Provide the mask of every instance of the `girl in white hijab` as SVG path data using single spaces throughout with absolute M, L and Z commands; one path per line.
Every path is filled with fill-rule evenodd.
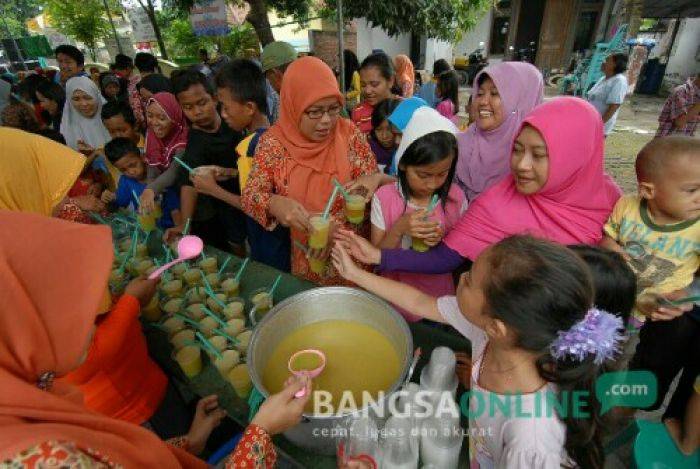
M 94 149 L 102 148 L 111 138 L 101 119 L 101 110 L 104 101 L 97 86 L 89 77 L 77 76 L 68 80 L 66 84 L 66 103 L 63 113 L 60 130 L 66 140 L 67 145 L 74 149 L 84 152 L 89 148 Z

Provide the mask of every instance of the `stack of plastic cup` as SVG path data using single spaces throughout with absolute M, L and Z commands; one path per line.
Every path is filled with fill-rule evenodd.
M 423 428 L 421 433 L 420 446 L 421 458 L 424 465 L 433 465 L 441 469 L 452 469 L 457 468 L 463 439 L 462 429 L 461 431 L 459 416 L 445 412 L 440 415 L 426 419 L 423 423 Z
M 384 428 L 382 444 L 382 458 L 381 469 L 418 469 L 419 445 L 419 441 L 414 431 L 412 418 L 392 416 L 388 419 Z
M 340 439 L 338 449 L 338 460 L 339 464 L 345 464 L 349 461 L 354 460 L 363 460 L 369 463 L 374 463 L 374 467 L 378 467 L 378 463 L 381 459 L 378 438 L 378 430 L 376 422 L 370 417 L 366 416 L 349 417 L 345 426 L 346 434 Z
M 456 374 L 456 358 L 454 353 L 449 347 L 438 347 L 433 350 L 429 363 L 423 368 L 420 378 L 420 386 L 422 390 L 435 393 L 435 398 L 439 402 L 440 395 L 444 392 L 449 392 L 454 400 L 456 397 L 456 392 L 458 384 L 458 378 Z

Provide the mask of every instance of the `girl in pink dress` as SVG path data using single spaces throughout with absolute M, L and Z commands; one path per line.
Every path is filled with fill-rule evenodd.
M 395 248 L 427 250 L 436 245 L 442 238 L 458 221 L 466 207 L 464 194 L 453 182 L 457 156 L 456 128 L 451 121 L 441 116 L 433 108 L 423 107 L 416 111 L 405 129 L 401 143 L 396 154 L 398 165 L 398 183 L 382 186 L 373 197 L 371 219 L 371 242 L 379 248 Z M 385 276 L 413 286 L 428 294 L 437 295 L 454 294 L 454 286 L 451 274 L 421 274 L 398 272 L 390 272 Z M 399 310 L 409 322 L 416 322 L 420 317 Z M 437 202 L 431 204 L 435 197 Z
M 457 126 L 459 119 L 457 115 L 459 108 L 459 86 L 456 72 L 451 70 L 442 73 L 438 78 L 436 93 L 439 100 L 436 109 L 440 114 L 450 120 Z

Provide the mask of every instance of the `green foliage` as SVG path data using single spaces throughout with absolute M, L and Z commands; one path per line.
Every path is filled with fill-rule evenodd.
M 482 16 L 493 4 L 493 0 L 385 0 L 381 1 L 369 0 L 343 0 L 343 14 L 346 19 L 359 18 L 366 18 L 372 26 L 383 28 L 389 35 L 393 36 L 403 33 L 413 33 L 452 42 L 456 42 L 460 40 L 463 33 L 469 30 L 476 25 Z M 328 0 L 327 6 L 332 10 L 336 8 L 337 0 Z
M 19 37 L 27 36 L 28 32 L 26 26 L 26 21 L 38 15 L 41 11 L 41 6 L 44 2 L 41 0 L 0 0 L 0 15 L 4 16 L 11 34 L 14 38 Z M 7 33 L 4 27 L 0 29 L 0 37 L 5 38 Z
M 46 8 L 53 25 L 63 33 L 85 44 L 94 60 L 98 40 L 102 39 L 110 35 L 110 26 L 104 11 L 104 3 L 100 0 L 46 0 Z M 113 15 L 119 11 L 119 4 L 115 1 L 110 1 L 110 9 Z

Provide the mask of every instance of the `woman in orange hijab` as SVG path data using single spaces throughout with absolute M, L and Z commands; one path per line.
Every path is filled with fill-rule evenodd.
M 362 177 L 377 173 L 376 161 L 364 136 L 350 120 L 339 117 L 345 103 L 331 68 L 316 57 L 305 57 L 292 62 L 285 73 L 281 91 L 281 108 L 279 121 L 261 137 L 256 150 L 254 164 L 242 196 L 242 205 L 245 212 L 265 228 L 272 230 L 279 223 L 291 228 L 292 238 L 306 246 L 311 228 L 309 215 L 321 213 L 332 191 L 334 178 L 344 185 Z M 319 275 L 311 271 L 306 255 L 295 242 L 292 251 L 292 273 L 318 283 L 329 285 L 344 283 L 334 271 Z M 335 226 L 346 224 L 340 195 L 331 209 L 331 219 Z M 318 258 L 328 258 L 327 249 L 320 252 L 312 251 L 309 255 Z
M 413 63 L 408 56 L 401 54 L 394 57 L 394 66 L 396 73 L 396 84 L 400 87 L 402 94 L 400 95 L 404 98 L 409 98 L 413 96 L 414 92 L 415 75 Z

